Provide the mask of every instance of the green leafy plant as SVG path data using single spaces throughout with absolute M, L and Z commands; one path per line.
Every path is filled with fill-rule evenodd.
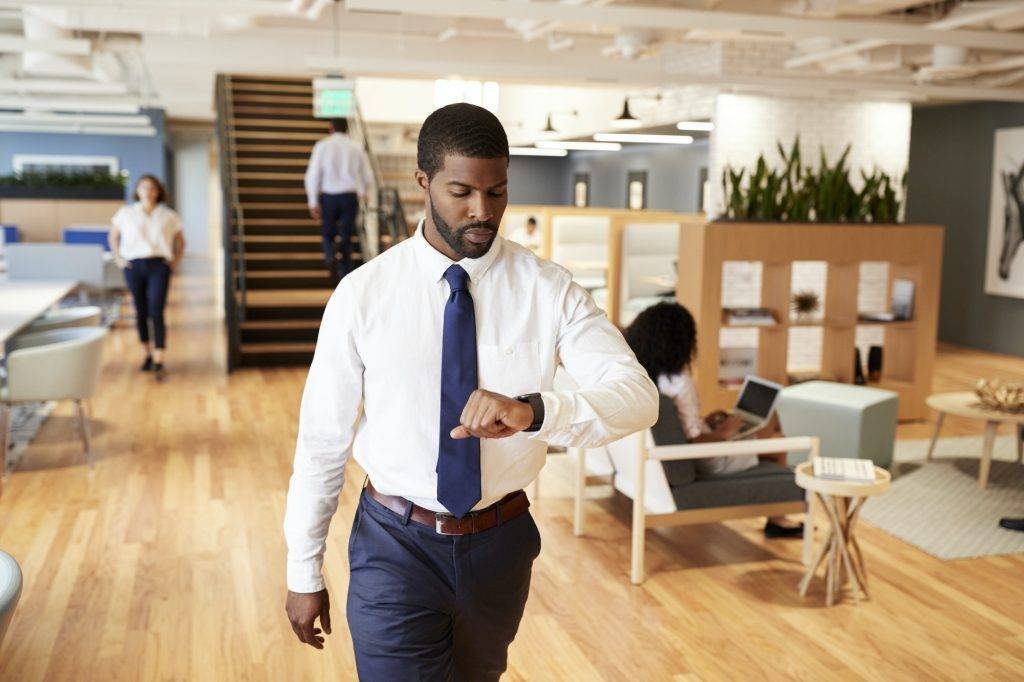
M 55 170 L 51 171 L 18 173 L 10 175 L 0 175 L 0 187 L 49 188 L 124 188 L 127 181 L 127 174 L 111 174 L 99 172 L 91 173 L 71 173 Z
M 820 298 L 816 292 L 809 290 L 805 290 L 794 293 L 791 301 L 793 311 L 799 316 L 808 316 L 820 311 Z
M 820 148 L 818 169 L 803 165 L 799 137 L 795 137 L 788 152 L 779 141 L 776 148 L 783 163 L 782 169 L 770 168 L 763 154 L 759 156 L 752 170 L 742 169 L 738 171 L 727 165 L 723 170 L 722 181 L 725 210 L 720 218 L 735 220 L 758 220 L 782 222 L 809 222 L 890 223 L 898 221 L 901 204 L 899 194 L 905 194 L 906 172 L 900 182 L 901 193 L 897 193 L 896 184 L 888 174 L 876 168 L 870 175 L 860 170 L 861 188 L 855 189 L 847 163 L 851 148 L 847 146 L 833 165 L 829 163 L 823 148 Z

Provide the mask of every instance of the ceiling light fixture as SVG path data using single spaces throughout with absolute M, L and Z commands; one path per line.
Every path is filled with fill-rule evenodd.
M 676 124 L 677 129 L 687 131 L 699 131 L 710 132 L 714 130 L 715 126 L 713 122 L 707 121 L 681 121 Z
M 549 149 L 560 149 L 574 151 L 617 151 L 621 149 L 621 144 L 608 142 L 571 141 L 557 140 L 548 140 L 546 141 L 539 141 L 535 144 L 538 148 Z
M 548 113 L 546 121 L 546 125 L 541 132 L 548 133 L 554 133 L 558 131 L 553 127 L 552 122 L 552 117 L 550 113 Z
M 547 148 L 527 147 L 510 147 L 509 150 L 511 156 L 531 156 L 554 157 L 562 157 L 567 156 L 568 152 L 566 149 Z
M 632 143 L 657 144 L 669 144 L 682 145 L 691 144 L 695 139 L 691 136 L 687 135 L 627 133 L 598 133 L 593 136 L 594 141 L 603 142 Z
M 622 112 L 619 117 L 618 117 L 610 122 L 614 127 L 621 128 L 630 128 L 640 126 L 640 120 L 633 116 L 629 107 L 629 97 L 625 98 Z

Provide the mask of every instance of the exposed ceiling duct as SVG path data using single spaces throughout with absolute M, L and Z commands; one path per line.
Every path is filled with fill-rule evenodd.
M 90 55 L 71 55 L 45 51 L 28 50 L 24 52 L 22 58 L 22 70 L 26 75 L 49 77 L 53 76 L 86 78 L 92 75 L 92 59 Z M 25 9 L 23 15 L 23 26 L 24 38 L 31 44 L 44 45 L 50 41 L 71 40 L 74 36 L 73 32 L 59 27 L 36 10 Z

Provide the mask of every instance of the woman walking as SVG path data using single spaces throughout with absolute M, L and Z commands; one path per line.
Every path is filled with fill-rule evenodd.
M 123 269 L 135 306 L 138 334 L 145 353 L 142 371 L 153 371 L 157 380 L 161 381 L 165 378 L 164 357 L 166 346 L 166 331 L 164 312 L 171 273 L 181 258 L 185 245 L 180 217 L 174 210 L 166 206 L 166 189 L 156 177 L 147 174 L 140 177 L 135 188 L 135 202 L 122 208 L 113 216 L 109 242 L 118 266 Z M 152 323 L 152 342 L 150 331 Z

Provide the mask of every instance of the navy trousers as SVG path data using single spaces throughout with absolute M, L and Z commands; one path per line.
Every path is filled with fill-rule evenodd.
M 322 218 L 322 233 L 324 258 L 332 276 L 339 280 L 351 272 L 351 238 L 355 232 L 355 225 L 359 209 L 358 196 L 354 193 L 343 193 L 341 194 L 320 194 L 320 203 Z M 336 257 L 340 250 L 340 260 Z
M 150 340 L 149 322 L 152 321 L 155 349 L 164 349 L 166 342 L 166 331 L 164 312 L 171 273 L 170 265 L 164 258 L 157 257 L 130 260 L 130 266 L 124 269 L 125 277 L 132 296 L 136 313 L 137 330 L 141 342 L 146 343 Z
M 444 536 L 386 508 L 364 492 L 355 515 L 349 543 L 350 578 L 347 605 L 347 615 L 360 680 L 370 682 L 400 680 L 471 682 L 498 680 L 507 665 L 507 648 L 516 635 L 528 596 L 533 560 L 538 556 L 541 545 L 539 531 L 529 511 L 488 530 L 463 536 Z

